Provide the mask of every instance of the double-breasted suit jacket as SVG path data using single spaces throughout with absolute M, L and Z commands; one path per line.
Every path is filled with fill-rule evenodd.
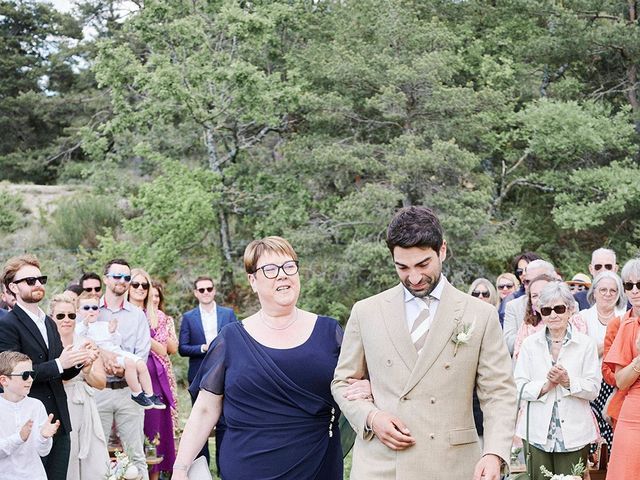
M 71 423 L 67 403 L 67 398 L 62 381 L 70 379 L 77 375 L 81 370 L 73 366 L 60 373 L 56 359 L 60 356 L 63 350 L 63 346 L 55 324 L 48 315 L 45 319 L 45 323 L 47 334 L 48 347 L 35 323 L 20 306 L 16 305 L 13 309 L 0 319 L 0 351 L 16 351 L 26 354 L 32 361 L 35 376 L 29 396 L 42 401 L 47 412 L 54 415 L 54 420 L 60 420 L 60 432 L 65 433 L 71 432 Z
M 516 394 L 511 361 L 505 344 L 495 308 L 456 289 L 442 277 L 445 283 L 437 310 L 424 346 L 419 355 L 413 345 L 405 318 L 404 288 L 399 285 L 355 304 L 348 322 L 332 387 L 333 394 L 342 411 L 358 434 L 354 448 L 351 480 L 402 480 L 423 479 L 470 480 L 477 462 L 483 454 L 494 453 L 508 463 L 515 422 Z M 364 428 L 368 413 L 378 409 L 396 415 L 409 429 L 417 443 L 408 449 L 400 451 L 391 450 Z M 375 403 L 362 400 L 349 401 L 342 397 L 348 378 L 369 378 Z M 484 416 L 484 450 L 480 447 L 472 413 L 472 395 L 476 387 Z M 474 325 L 470 338 L 456 346 L 452 340 L 456 334 Z

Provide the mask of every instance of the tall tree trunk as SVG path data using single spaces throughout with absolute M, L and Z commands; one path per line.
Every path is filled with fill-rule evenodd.
M 221 269 L 221 273 L 220 290 L 224 293 L 229 294 L 234 288 L 232 251 L 228 217 L 223 205 L 216 204 L 211 207 L 218 210 L 220 247 L 221 255 L 223 261 Z M 206 144 L 208 153 L 209 167 L 212 171 L 224 177 L 224 173 L 222 170 L 218 156 L 213 132 L 211 128 L 206 128 L 205 131 Z

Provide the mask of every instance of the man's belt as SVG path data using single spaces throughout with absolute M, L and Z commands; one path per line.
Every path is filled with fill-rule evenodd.
M 128 385 L 126 381 L 125 380 L 122 380 L 118 381 L 106 382 L 106 387 L 110 389 L 122 389 L 128 387 Z

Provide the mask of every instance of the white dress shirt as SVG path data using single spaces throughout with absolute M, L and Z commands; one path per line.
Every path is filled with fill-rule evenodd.
M 47 414 L 44 406 L 41 401 L 30 397 L 26 397 L 18 402 L 11 402 L 5 399 L 0 394 L 0 473 L 0 477 L 4 480 L 46 480 L 47 476 L 40 457 L 48 455 L 52 446 L 52 438 L 44 438 L 40 433 L 41 427 L 47 419 Z M 19 434 L 21 427 L 30 419 L 34 420 L 32 430 L 27 440 L 23 442 Z
M 421 311 L 427 308 L 426 300 L 429 302 L 429 318 L 424 322 L 423 326 L 424 330 L 429 330 L 437 311 L 444 286 L 443 277 L 442 274 L 437 284 L 429 296 L 429 298 L 424 300 L 415 296 L 403 286 L 404 290 L 405 310 L 405 318 L 409 331 L 411 332 L 414 323 Z
M 17 304 L 29 317 L 34 323 L 40 332 L 42 336 L 44 342 L 48 349 L 49 347 L 48 338 L 45 320 L 46 314 L 38 306 L 38 314 L 36 315 L 29 310 L 18 302 Z M 58 367 L 59 373 L 63 373 L 64 370 L 62 366 L 61 362 L 58 357 L 55 361 Z
M 200 304 L 199 309 L 203 328 L 207 346 L 216 338 L 218 329 L 217 320 L 217 315 L 216 304 L 217 303 L 213 302 L 213 308 L 211 312 L 207 312 Z

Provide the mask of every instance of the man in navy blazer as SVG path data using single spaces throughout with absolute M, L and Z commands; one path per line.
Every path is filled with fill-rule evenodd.
M 224 326 L 237 320 L 233 309 L 217 305 L 215 301 L 215 286 L 212 278 L 207 276 L 200 276 L 194 282 L 194 294 L 199 303 L 197 307 L 183 314 L 179 337 L 179 352 L 181 356 L 189 357 L 189 363 L 187 379 L 191 385 L 208 350 L 210 344 Z M 216 427 L 216 447 L 218 448 L 224 432 L 223 418 Z M 210 458 L 208 447 L 206 443 L 199 455 L 204 455 L 208 462 Z

